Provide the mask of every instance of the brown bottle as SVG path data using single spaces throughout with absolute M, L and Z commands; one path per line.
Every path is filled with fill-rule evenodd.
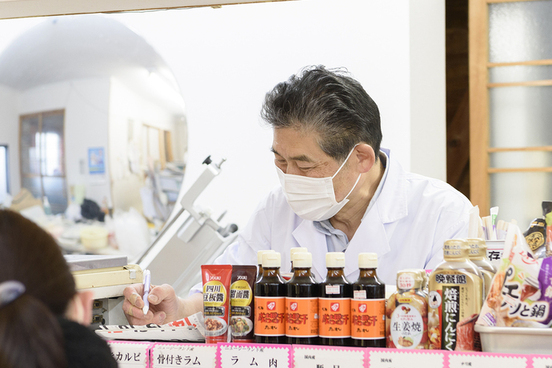
M 258 265 L 256 281 L 258 281 L 261 277 L 263 273 L 262 261 L 262 257 L 264 253 L 269 252 L 276 252 L 273 250 L 261 250 L 257 252 L 257 255 Z
M 483 297 L 483 303 L 486 298 L 490 290 L 494 276 L 496 273 L 496 269 L 491 262 L 487 260 L 486 254 L 487 246 L 485 240 L 478 238 L 468 238 L 466 240 L 470 248 L 469 251 L 469 258 L 479 269 L 482 275 L 483 279 L 484 292 Z
M 314 345 L 319 344 L 318 331 L 319 326 L 318 309 L 318 299 L 320 295 L 320 286 L 311 272 L 312 260 L 312 254 L 303 252 L 301 253 L 295 253 L 293 257 L 294 271 L 290 280 L 287 284 L 286 311 L 286 334 L 289 344 L 303 344 Z
M 350 311 L 350 306 L 352 295 L 352 286 L 344 275 L 345 257 L 344 253 L 340 252 L 330 252 L 326 254 L 327 277 L 321 285 L 321 292 L 319 300 L 319 332 L 321 345 L 340 346 L 351 346 L 350 331 L 351 324 Z
M 287 292 L 285 283 L 280 274 L 281 258 L 280 253 L 276 252 L 267 252 L 262 255 L 262 262 L 263 272 L 260 279 L 255 284 L 255 339 L 256 343 L 266 343 L 283 344 L 287 342 L 285 334 L 285 297 Z
M 360 272 L 357 281 L 353 283 L 353 298 L 351 301 L 351 335 L 353 346 L 362 347 L 386 347 L 385 320 L 385 284 L 381 282 L 377 275 L 376 270 L 378 262 L 376 253 L 360 253 L 358 257 L 359 269 Z

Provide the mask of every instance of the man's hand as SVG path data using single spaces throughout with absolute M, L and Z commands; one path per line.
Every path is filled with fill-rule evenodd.
M 151 286 L 150 292 L 148 297 L 149 303 L 149 309 L 145 316 L 142 309 L 144 306 L 144 302 L 142 298 L 143 292 L 143 284 L 134 284 L 125 288 L 123 293 L 125 298 L 123 305 L 123 310 L 128 320 L 131 325 L 144 325 L 152 323 L 161 325 L 179 319 L 179 308 L 181 301 L 176 295 L 174 289 L 169 285 L 165 284 L 158 286 Z

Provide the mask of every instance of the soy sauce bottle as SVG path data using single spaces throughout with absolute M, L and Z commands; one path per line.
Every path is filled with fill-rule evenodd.
M 286 334 L 289 344 L 303 344 L 314 345 L 319 344 L 319 336 L 318 300 L 320 293 L 320 286 L 311 272 L 312 262 L 312 254 L 307 252 L 302 253 L 295 253 L 293 257 L 294 271 L 290 281 L 286 284 L 287 288 L 286 307 Z
M 267 252 L 262 255 L 262 264 L 263 272 L 260 278 L 255 284 L 255 323 L 254 327 L 256 343 L 266 343 L 283 344 L 287 342 L 285 334 L 285 298 L 287 290 L 286 285 L 280 274 L 281 256 L 279 252 Z
M 350 311 L 350 306 L 352 294 L 352 286 L 346 278 L 344 274 L 345 260 L 345 255 L 341 252 L 330 252 L 326 254 L 326 262 L 327 272 L 326 279 L 321 284 L 321 292 L 319 300 L 319 332 L 321 345 L 340 346 L 351 346 L 350 331 L 351 324 Z
M 385 314 L 385 285 L 378 277 L 376 271 L 378 264 L 377 253 L 360 253 L 358 257 L 359 272 L 359 277 L 353 284 L 353 298 L 351 302 L 351 335 L 354 346 L 361 347 L 386 347 Z
M 256 281 L 259 281 L 263 273 L 262 261 L 262 257 L 264 253 L 269 252 L 276 252 L 273 250 L 261 250 L 257 252 L 257 255 L 258 265 Z

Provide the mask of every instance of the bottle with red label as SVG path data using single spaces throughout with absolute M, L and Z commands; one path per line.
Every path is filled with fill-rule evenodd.
M 385 320 L 385 284 L 378 277 L 376 271 L 378 262 L 376 253 L 360 253 L 358 257 L 359 271 L 359 278 L 353 284 L 353 298 L 351 301 L 351 334 L 353 345 L 359 347 L 386 347 Z
M 327 272 L 326 279 L 320 284 L 321 292 L 319 300 L 319 330 L 320 342 L 323 345 L 338 346 L 351 346 L 350 329 L 351 329 L 350 306 L 352 295 L 352 286 L 345 276 L 344 272 L 345 262 L 345 255 L 341 252 L 330 252 L 326 254 L 326 262 Z
M 307 252 L 294 253 L 293 260 L 294 270 L 293 275 L 287 284 L 286 311 L 286 334 L 289 344 L 302 344 L 315 345 L 319 343 L 318 334 L 319 334 L 318 301 L 320 294 L 320 286 L 311 272 L 312 262 L 312 254 Z
M 262 255 L 262 262 L 263 272 L 260 278 L 255 284 L 255 320 L 254 327 L 256 343 L 266 343 L 283 344 L 287 342 L 285 331 L 285 299 L 287 291 L 285 282 L 280 274 L 281 256 L 279 252 L 267 252 Z

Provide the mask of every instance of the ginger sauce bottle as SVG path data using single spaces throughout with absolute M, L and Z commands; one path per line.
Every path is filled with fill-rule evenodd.
M 293 274 L 290 280 L 287 284 L 286 311 L 286 334 L 289 344 L 303 344 L 314 345 L 319 343 L 318 339 L 319 329 L 318 306 L 318 298 L 320 295 L 320 286 L 311 272 L 312 262 L 312 254 L 307 252 L 295 253 L 293 259 L 294 265 Z
M 321 292 L 319 300 L 319 328 L 320 342 L 322 345 L 341 346 L 351 346 L 350 332 L 351 328 L 350 308 L 352 293 L 352 286 L 346 278 L 344 273 L 345 261 L 345 255 L 341 252 L 330 252 L 326 254 L 326 262 L 327 272 L 326 279 L 321 284 Z
M 262 262 L 263 272 L 260 278 L 255 284 L 255 321 L 254 326 L 256 343 L 266 343 L 283 344 L 287 342 L 285 334 L 285 298 L 287 290 L 286 285 L 279 271 L 281 264 L 281 255 L 277 252 L 267 252 L 262 255 Z

